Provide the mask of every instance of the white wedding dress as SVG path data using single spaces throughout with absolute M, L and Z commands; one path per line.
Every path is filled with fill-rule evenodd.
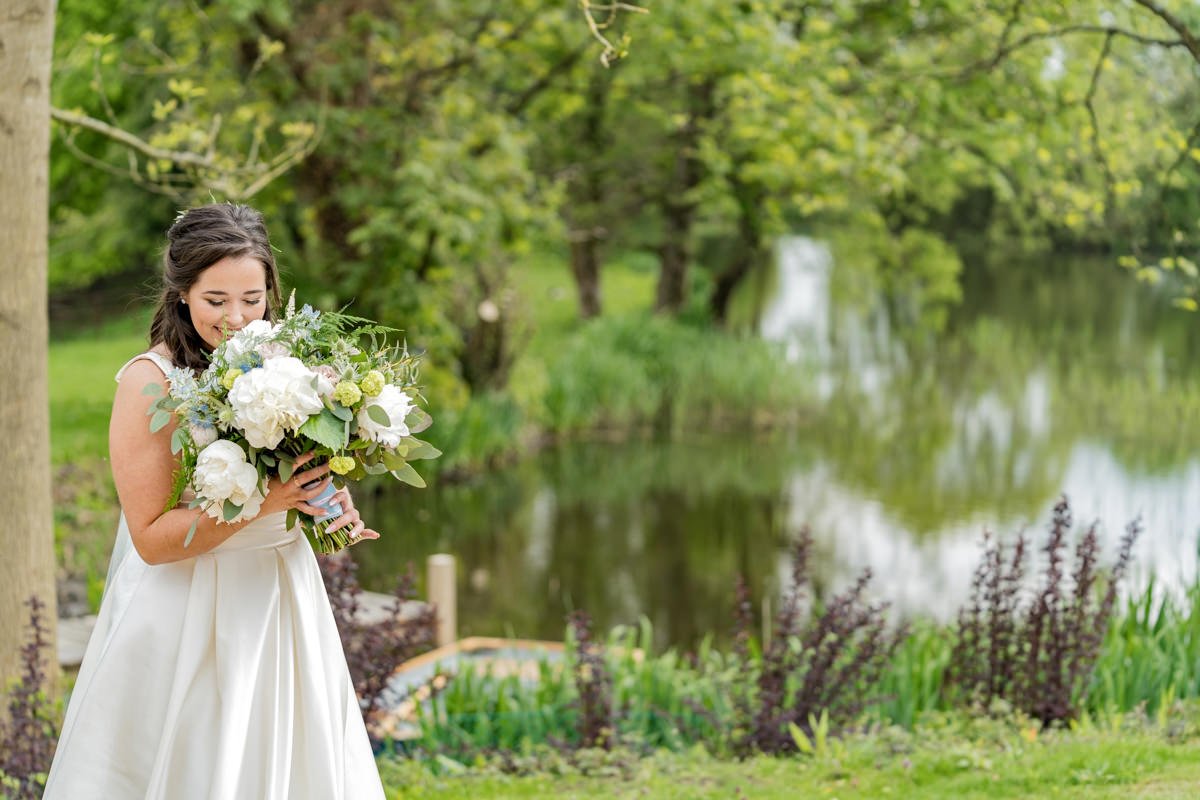
M 99 615 L 74 687 L 44 797 L 48 800 L 375 800 L 385 797 L 314 552 L 300 529 L 286 530 L 283 512 L 256 519 L 210 552 L 180 562 L 148 566 L 132 546 L 123 514 Z M 134 358 L 150 358 L 165 372 L 171 364 L 155 352 Z

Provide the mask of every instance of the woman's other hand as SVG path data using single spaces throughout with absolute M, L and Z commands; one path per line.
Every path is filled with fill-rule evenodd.
M 375 530 L 367 528 L 359 512 L 355 507 L 348 488 L 343 488 L 334 493 L 330 501 L 332 503 L 340 503 L 344 513 L 330 524 L 325 532 L 330 533 L 339 529 L 346 528 L 346 534 L 353 545 L 365 540 L 374 540 L 380 538 L 380 534 Z

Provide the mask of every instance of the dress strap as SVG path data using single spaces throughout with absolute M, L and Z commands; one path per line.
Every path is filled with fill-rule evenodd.
M 148 351 L 133 357 L 122 366 L 114 378 L 118 383 L 126 369 L 135 362 L 142 359 L 146 359 L 152 361 L 166 376 L 174 367 L 169 359 L 157 352 L 153 351 Z

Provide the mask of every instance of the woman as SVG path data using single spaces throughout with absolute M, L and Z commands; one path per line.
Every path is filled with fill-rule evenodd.
M 280 307 L 277 268 L 260 213 L 244 206 L 217 204 L 188 210 L 170 228 L 164 262 L 164 286 L 150 332 L 151 347 L 120 370 L 110 426 L 110 457 L 122 515 L 101 609 L 71 699 L 44 798 L 56 799 L 269 800 L 372 800 L 383 792 L 315 556 L 304 534 L 284 524 L 289 508 L 318 516 L 323 509 L 309 504 L 329 483 L 328 466 L 304 468 L 286 484 L 274 478 L 257 518 L 235 524 L 221 523 L 185 504 L 166 511 L 175 463 L 170 448 L 171 426 L 150 434 L 147 413 L 152 397 L 143 391 L 149 384 L 161 384 L 172 365 L 200 370 L 222 337 L 256 319 L 271 319 Z M 348 527 L 353 539 L 379 538 L 363 524 L 345 489 L 333 497 L 346 511 L 330 528 Z M 183 545 L 196 516 L 201 517 L 191 543 Z

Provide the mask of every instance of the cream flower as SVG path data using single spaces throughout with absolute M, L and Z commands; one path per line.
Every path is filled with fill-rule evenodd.
M 234 425 L 244 432 L 250 445 L 256 448 L 275 448 L 287 432 L 294 432 L 312 415 L 320 412 L 324 405 L 313 381 L 318 377 L 297 359 L 289 356 L 271 359 L 259 368 L 253 369 L 238 378 L 227 399 L 234 410 Z
M 242 507 L 242 512 L 230 522 L 253 518 L 258 514 L 264 497 L 259 487 L 259 476 L 254 467 L 249 464 L 241 447 L 228 440 L 216 440 L 203 449 L 199 455 L 193 479 L 193 485 L 198 496 L 214 502 L 207 508 L 207 513 L 214 518 L 223 519 L 223 504 L 227 501 Z
M 239 362 L 243 356 L 255 349 L 257 345 L 274 336 L 278 329 L 278 325 L 260 319 L 252 321 L 241 329 L 233 333 L 225 344 L 225 356 L 228 363 L 235 364 Z
M 405 420 L 413 407 L 411 398 L 397 387 L 390 384 L 383 388 L 379 395 L 367 400 L 357 414 L 358 432 L 364 439 L 377 442 L 384 447 L 393 448 L 400 444 L 402 438 L 411 435 Z M 390 424 L 385 426 L 378 423 L 369 416 L 369 409 L 376 406 L 383 410 L 387 416 Z
M 202 449 L 213 443 L 217 437 L 217 432 L 215 427 L 211 425 L 195 424 L 189 424 L 189 432 L 196 447 Z

